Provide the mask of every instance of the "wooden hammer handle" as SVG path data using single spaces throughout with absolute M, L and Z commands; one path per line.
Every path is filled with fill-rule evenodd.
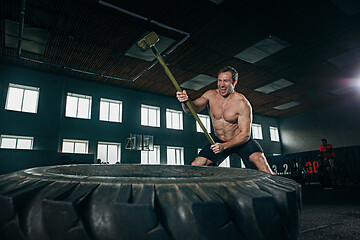
M 163 68 L 164 68 L 165 72 L 168 76 L 177 90 L 177 91 L 182 92 L 182 90 L 172 74 L 167 66 L 165 62 L 154 45 L 150 47 L 156 56 Z M 208 140 L 209 140 L 210 144 L 215 144 L 214 140 L 212 138 L 207 131 L 207 130 L 203 124 L 195 111 L 189 101 L 188 100 L 185 104 L 189 109 L 191 113 L 200 126 Z

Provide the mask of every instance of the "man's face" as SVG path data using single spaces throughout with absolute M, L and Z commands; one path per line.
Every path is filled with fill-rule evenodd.
M 234 88 L 237 82 L 238 81 L 233 82 L 231 72 L 227 71 L 229 72 L 223 72 L 218 75 L 218 86 L 219 92 L 221 96 L 226 97 L 230 94 L 234 92 Z
M 322 145 L 325 146 L 327 145 L 327 141 L 322 141 Z

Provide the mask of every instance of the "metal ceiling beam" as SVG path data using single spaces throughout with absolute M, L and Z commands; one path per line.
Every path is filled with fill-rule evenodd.
M 20 58 L 21 54 L 22 48 L 21 49 L 23 33 L 24 25 L 25 10 L 26 0 L 22 0 L 21 2 L 20 15 L 19 33 L 18 46 L 18 55 Z
M 24 24 L 25 6 L 25 1 L 27 0 L 22 0 L 20 23 L 20 29 L 21 31 L 19 35 L 19 55 L 20 59 L 21 59 L 35 63 L 44 64 L 64 69 L 85 74 L 117 80 L 134 82 L 158 63 L 158 60 L 154 61 L 153 63 L 132 79 L 122 78 L 102 74 L 73 68 L 56 64 L 49 62 L 43 61 L 21 56 L 21 43 L 23 31 Z M 187 40 L 190 36 L 190 34 L 186 32 L 180 30 L 161 23 L 147 18 L 137 14 L 102 1 L 100 0 L 99 3 L 104 6 L 109 7 L 126 14 L 139 19 L 149 22 L 158 26 L 166 29 L 172 31 L 185 35 L 186 36 L 177 43 L 177 44 L 167 51 L 162 55 L 163 58 L 170 54 L 173 51 Z
M 173 51 L 187 40 L 190 36 L 190 34 L 188 33 L 172 27 L 161 23 L 156 21 L 142 16 L 124 9 L 105 2 L 100 0 L 98 4 L 112 8 L 116 10 L 134 17 L 156 25 L 165 29 L 179 33 L 185 35 L 185 37 L 177 43 L 177 44 L 162 55 L 163 58 L 170 54 Z M 154 62 L 140 73 L 132 79 L 129 81 L 134 81 L 136 80 L 153 67 L 160 61 L 157 60 Z

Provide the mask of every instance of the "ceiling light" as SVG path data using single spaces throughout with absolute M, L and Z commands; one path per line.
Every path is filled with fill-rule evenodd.
M 284 110 L 297 106 L 302 104 L 296 101 L 293 101 L 285 104 L 284 104 L 274 107 L 274 109 L 282 111 L 280 110 Z
M 254 90 L 260 92 L 267 94 L 276 91 L 280 89 L 285 88 L 294 84 L 294 83 L 291 82 L 282 78 L 283 79 L 278 80 L 266 85 L 256 89 Z
M 246 49 L 235 56 L 237 58 L 244 61 L 251 63 L 255 63 L 281 50 L 291 45 L 287 42 L 280 39 L 275 36 L 270 36 L 259 42 Z
M 126 56 L 133 57 L 138 59 L 142 59 L 148 61 L 153 61 L 156 57 L 152 51 L 151 49 L 145 50 L 147 51 L 142 51 L 137 45 L 135 42 L 125 54 Z M 175 41 L 174 39 L 168 38 L 158 34 L 159 40 L 156 45 L 157 50 L 158 48 L 159 53 L 161 53 L 174 43 Z M 139 38 L 137 42 L 145 36 L 151 32 L 146 32 Z
M 360 78 L 356 79 L 355 83 L 355 87 L 360 87 Z
M 224 0 L 208 0 L 211 2 L 215 3 L 217 5 L 221 5 L 219 4 L 223 3 Z
M 353 88 L 349 86 L 345 86 L 347 87 L 337 88 L 333 90 L 330 90 L 330 92 L 336 95 L 341 95 L 346 94 L 354 90 L 353 89 Z
M 24 24 L 23 33 L 21 44 L 21 50 L 24 51 L 33 53 L 41 55 L 44 55 L 45 49 L 49 38 L 50 32 L 44 29 L 36 28 L 26 24 Z M 19 33 L 20 23 L 16 22 L 5 19 L 4 23 L 5 29 L 5 46 L 11 48 L 17 49 L 19 40 Z
M 351 65 L 360 61 L 360 47 L 359 47 L 352 49 L 343 53 L 332 58 L 328 59 L 328 62 L 336 66 L 341 68 L 346 66 Z
M 181 84 L 180 86 L 183 88 L 189 89 L 197 91 L 207 86 L 216 81 L 217 81 L 217 78 L 212 77 L 205 75 L 201 74 Z
M 331 0 L 335 5 L 345 13 L 350 16 L 354 15 L 359 12 L 360 12 L 360 1 L 356 0 Z

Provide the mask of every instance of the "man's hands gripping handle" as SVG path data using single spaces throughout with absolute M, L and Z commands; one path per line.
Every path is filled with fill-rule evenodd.
M 179 101 L 179 102 L 184 103 L 188 101 L 189 99 L 187 94 L 185 90 L 181 91 L 183 92 L 178 91 L 176 92 L 176 96 Z
M 176 92 L 176 96 L 179 101 L 180 102 L 185 104 L 190 111 L 193 116 L 200 126 L 208 140 L 211 144 L 215 144 L 214 140 L 212 138 L 207 131 L 205 127 L 202 123 L 193 107 L 192 106 L 190 102 L 187 94 L 185 90 L 181 90 L 183 91 L 178 91 Z

